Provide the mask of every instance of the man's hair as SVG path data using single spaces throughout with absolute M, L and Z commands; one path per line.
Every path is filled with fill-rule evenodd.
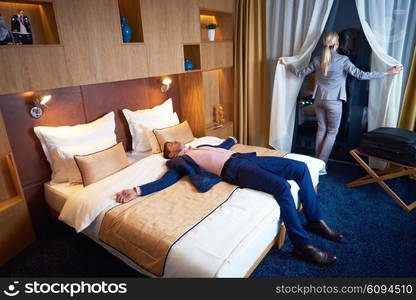
M 166 142 L 164 143 L 163 152 L 163 157 L 167 159 L 171 158 L 169 156 L 170 152 L 167 146 L 169 145 L 167 144 L 171 142 Z

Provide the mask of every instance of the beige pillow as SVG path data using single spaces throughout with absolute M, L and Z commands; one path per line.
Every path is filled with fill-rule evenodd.
M 162 129 L 154 129 L 153 132 L 155 135 L 158 142 L 160 148 L 158 152 L 161 152 L 165 143 L 171 141 L 178 141 L 184 143 L 191 142 L 194 138 L 192 131 L 187 121 L 186 121 L 174 126 Z
M 118 144 L 112 147 L 102 151 L 87 155 L 79 155 L 73 156 L 76 162 L 81 174 L 84 186 L 87 186 L 115 173 L 120 170 L 125 168 L 130 165 L 127 157 L 122 143 L 118 143 Z

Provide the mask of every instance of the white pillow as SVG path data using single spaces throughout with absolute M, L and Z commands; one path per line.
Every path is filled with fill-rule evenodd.
M 152 131 L 154 129 L 160 129 L 176 125 L 180 123 L 177 115 L 178 114 L 174 113 L 168 116 L 154 117 L 144 116 L 140 118 L 136 118 L 132 125 L 132 131 L 134 151 L 144 152 L 152 150 L 153 153 L 159 153 L 159 146 L 156 138 Z
M 168 115 L 173 114 L 173 106 L 172 99 L 170 98 L 165 101 L 165 102 L 150 109 L 139 110 L 133 111 L 126 109 L 122 110 L 128 122 L 130 116 L 132 117 L 136 116 L 151 115 L 155 116 L 156 115 Z
M 45 155 L 51 166 L 52 172 L 51 184 L 59 183 L 68 181 L 68 175 L 66 171 L 66 166 L 65 161 L 60 157 L 57 149 L 63 147 L 87 145 L 88 144 L 95 143 L 100 144 L 102 140 L 112 139 L 114 145 L 116 142 L 114 112 L 110 112 L 101 118 L 89 123 L 72 126 L 49 127 L 43 126 L 39 126 L 34 128 L 35 133 L 41 143 Z M 105 148 L 98 147 L 95 151 L 99 151 L 105 149 Z
M 134 137 L 134 124 L 137 124 L 143 117 L 156 118 L 164 116 L 169 116 L 173 114 L 173 106 L 172 99 L 170 98 L 165 102 L 150 109 L 148 109 L 133 111 L 127 109 L 123 109 L 122 111 L 128 123 L 130 132 L 134 141 L 136 139 L 140 139 L 140 137 Z M 141 147 L 139 143 L 134 143 L 133 141 L 132 148 L 135 151 L 143 152 L 146 151 L 143 147 Z M 140 147 L 136 148 L 136 145 Z
M 115 145 L 113 138 L 110 136 L 102 140 L 95 142 L 91 144 L 62 147 L 57 148 L 57 152 L 60 158 L 63 160 L 66 167 L 66 174 L 70 183 L 73 184 L 83 183 L 82 177 L 74 158 L 75 155 L 87 155 L 107 149 Z

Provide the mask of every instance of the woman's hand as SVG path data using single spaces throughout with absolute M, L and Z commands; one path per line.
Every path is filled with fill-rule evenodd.
M 282 57 L 278 59 L 278 64 L 281 64 L 285 66 L 286 68 L 287 66 L 287 64 Z
M 140 196 L 141 192 L 140 193 L 140 188 L 134 189 L 136 188 L 131 188 L 133 189 L 126 189 L 121 191 L 116 194 L 116 201 L 120 203 L 126 203 L 130 201 L 136 197 L 136 196 Z M 137 193 L 136 191 L 137 189 Z
M 391 68 L 384 72 L 385 75 L 393 75 L 398 74 L 403 70 L 403 66 L 397 65 L 399 66 L 395 66 Z

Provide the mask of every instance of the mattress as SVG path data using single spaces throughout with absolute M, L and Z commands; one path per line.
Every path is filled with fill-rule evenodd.
M 273 197 L 265 193 L 248 189 L 239 189 L 232 194 L 231 198 L 174 244 L 167 258 L 164 277 L 241 277 L 245 275 L 267 246 L 276 236 L 278 232 L 280 219 L 280 209 Z M 98 237 L 101 222 L 106 212 L 102 212 L 96 219 L 83 233 L 101 245 L 111 253 L 139 272 L 148 276 L 153 276 L 118 251 L 101 242 Z M 50 207 L 61 205 L 66 201 L 64 192 L 71 193 L 81 190 L 79 186 L 70 186 L 63 184 L 53 185 L 45 184 L 45 189 Z M 298 205 L 298 187 L 294 182 L 290 182 L 297 207 Z
M 249 189 L 237 189 L 227 201 L 174 244 L 170 251 L 166 260 L 164 277 L 243 277 L 257 260 L 269 244 L 277 236 L 280 222 L 280 209 L 272 195 Z M 70 195 L 82 189 L 82 185 L 71 185 L 66 183 L 54 185 L 45 184 L 46 199 L 51 208 L 59 212 Z M 101 242 L 98 237 L 100 226 L 106 211 L 103 211 L 83 233 L 101 245 L 111 253 L 139 272 L 148 276 L 153 276 L 118 251 Z M 287 158 L 304 161 L 308 165 L 314 185 L 318 185 L 319 177 L 319 171 L 325 165 L 322 161 L 302 155 L 294 154 L 287 154 Z M 296 206 L 298 206 L 298 186 L 293 181 L 289 181 Z M 214 141 L 208 138 L 203 141 L 209 143 Z

